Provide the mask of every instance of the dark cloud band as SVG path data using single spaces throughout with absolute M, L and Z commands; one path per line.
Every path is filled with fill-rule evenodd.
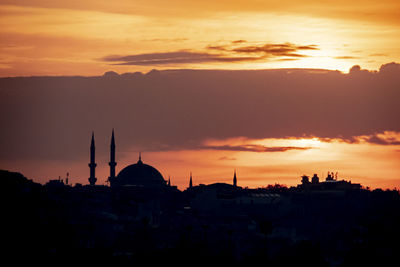
M 400 141 L 395 133 L 400 133 L 399 115 L 400 83 L 400 64 L 390 63 L 382 66 L 379 71 L 369 71 L 355 65 L 347 75 L 338 71 L 297 69 L 265 70 L 176 70 L 152 71 L 146 74 L 137 73 L 122 75 L 110 72 L 103 76 L 95 77 L 21 77 L 0 79 L 0 121 L 3 126 L 0 136 L 0 159 L 58 159 L 86 157 L 91 130 L 95 131 L 100 150 L 108 148 L 111 129 L 116 130 L 118 152 L 122 153 L 132 148 L 139 148 L 143 151 L 161 151 L 193 149 L 205 149 L 227 151 L 269 152 L 288 151 L 310 148 L 286 147 L 267 147 L 250 144 L 213 146 L 208 146 L 204 141 L 209 139 L 222 140 L 239 137 L 249 139 L 280 138 L 313 136 L 325 141 L 336 139 L 351 143 L 364 142 L 382 145 L 399 145 Z M 127 60 L 148 60 L 153 58 L 149 54 L 136 57 L 121 58 Z M 168 60 L 172 55 L 158 54 L 158 60 Z M 119 62 L 117 57 L 110 57 L 108 62 Z M 387 131 L 388 135 L 376 134 Z M 182 56 L 179 52 L 175 57 Z

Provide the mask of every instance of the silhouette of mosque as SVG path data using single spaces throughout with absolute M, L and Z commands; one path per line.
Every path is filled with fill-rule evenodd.
M 110 147 L 110 163 L 109 161 L 110 174 L 107 181 L 109 182 L 111 188 L 121 188 L 150 189 L 154 191 L 156 189 L 162 190 L 170 188 L 176 189 L 176 187 L 172 186 L 169 178 L 167 182 L 160 172 L 153 166 L 143 163 L 140 151 L 137 163 L 132 164 L 123 168 L 116 176 L 116 149 L 114 132 L 114 128 L 112 131 Z M 305 191 L 322 191 L 327 192 L 330 190 L 358 190 L 363 187 L 359 184 L 354 184 L 350 181 L 340 180 L 337 179 L 337 173 L 329 172 L 324 182 L 319 180 L 318 174 L 314 174 L 310 181 L 310 177 L 304 174 L 301 178 L 301 183 L 296 188 Z M 90 171 L 90 176 L 88 179 L 90 185 L 95 187 L 97 180 L 95 173 L 95 169 L 97 165 L 95 161 L 95 147 L 94 132 L 92 132 L 90 151 L 90 163 L 88 164 Z M 237 186 L 237 179 L 236 170 L 234 170 L 234 174 L 232 184 L 221 183 L 217 183 L 206 186 L 210 188 L 232 188 L 232 190 L 239 190 L 243 188 Z M 188 190 L 194 190 L 192 174 L 190 171 Z M 60 179 L 51 181 L 55 184 L 60 183 Z M 200 187 L 204 188 L 205 186 L 201 184 Z
M 0 170 L 5 208 L 3 242 L 7 248 L 16 253 L 14 259 L 26 259 L 31 264 L 33 258 L 50 263 L 66 261 L 70 264 L 83 263 L 114 266 L 174 264 L 179 261 L 203 266 L 210 263 L 233 266 L 250 266 L 260 262 L 268 266 L 370 266 L 371 260 L 374 266 L 390 266 L 395 261 L 399 250 L 400 196 L 399 191 L 367 190 L 349 181 L 339 180 L 331 171 L 323 182 L 316 174 L 311 178 L 305 175 L 301 178 L 302 183 L 296 187 L 288 187 L 276 184 L 254 189 L 238 187 L 236 169 L 234 173 L 232 184 L 220 183 L 194 185 L 191 172 L 187 190 L 181 191 L 171 185 L 170 178 L 166 181 L 157 169 L 144 163 L 140 153 L 137 163 L 129 165 L 116 174 L 115 139 L 113 130 L 111 138 L 109 186 L 97 186 L 94 132 L 91 137 L 89 166 L 90 172 L 89 185 L 70 184 L 68 173 L 66 179 L 51 180 L 46 185 L 37 184 L 20 174 Z M 364 257 L 366 250 L 369 257 Z
M 110 183 L 110 187 L 133 187 L 156 188 L 165 188 L 171 186 L 169 178 L 168 183 L 156 168 L 147 164 L 143 163 L 140 151 L 139 154 L 139 158 L 137 162 L 128 166 L 123 169 L 116 176 L 116 170 L 115 168 L 117 164 L 115 154 L 116 156 L 116 149 L 114 132 L 114 128 L 112 132 L 110 148 L 110 160 L 109 164 L 110 168 L 110 175 L 108 178 L 108 182 Z M 90 163 L 88 164 L 90 171 L 90 176 L 88 180 L 91 186 L 95 186 L 97 179 L 95 176 L 95 169 L 97 165 L 95 162 L 95 149 L 94 132 L 92 136 L 90 148 Z M 234 170 L 233 187 L 237 187 L 237 181 L 236 170 Z M 189 188 L 193 188 L 192 173 L 190 173 Z
M 110 176 L 108 177 L 108 181 L 111 187 L 129 186 L 148 187 L 163 187 L 167 186 L 166 182 L 160 172 L 155 168 L 147 164 L 144 164 L 141 158 L 141 153 L 139 153 L 139 159 L 137 163 L 128 166 L 121 170 L 117 176 L 115 168 L 117 164 L 115 160 L 115 152 L 116 148 L 115 143 L 114 130 L 113 128 L 112 132 L 110 148 L 110 160 L 109 164 L 110 168 Z M 90 176 L 88 180 L 90 185 L 94 186 L 97 180 L 95 176 L 95 169 L 97 165 L 95 162 L 95 148 L 94 133 L 92 133 L 92 137 L 90 149 L 90 161 L 89 165 L 90 171 Z

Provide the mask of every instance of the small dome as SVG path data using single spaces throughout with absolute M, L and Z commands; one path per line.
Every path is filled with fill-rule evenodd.
M 111 185 L 118 186 L 133 186 L 154 187 L 159 187 L 166 186 L 166 182 L 161 174 L 158 170 L 151 166 L 143 163 L 139 156 L 139 161 L 135 164 L 130 165 L 121 170 Z

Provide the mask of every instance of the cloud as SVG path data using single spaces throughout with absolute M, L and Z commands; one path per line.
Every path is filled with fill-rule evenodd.
M 139 54 L 123 56 L 119 56 L 113 55 L 107 56 L 101 59 L 102 61 L 111 62 L 116 65 L 156 65 L 179 64 L 197 63 L 218 62 L 234 62 L 253 61 L 257 61 L 263 58 L 257 57 L 250 57 L 238 56 L 232 57 L 226 56 L 222 54 L 214 54 L 203 52 L 177 51 L 175 52 L 153 53 Z
M 400 140 L 390 140 L 384 139 L 376 135 L 371 135 L 373 136 L 368 137 L 365 141 L 369 143 L 377 144 L 382 145 L 400 145 Z
M 400 133 L 399 133 L 392 131 L 386 131 L 382 133 L 375 133 L 370 135 L 360 136 L 354 139 L 358 142 L 364 142 L 381 145 L 400 145 Z
M 385 64 L 384 64 L 380 67 L 379 72 L 380 73 L 386 75 L 395 75 L 400 73 L 400 64 L 393 62 Z
M 223 62 L 237 63 L 266 60 L 272 57 L 278 58 L 282 60 L 293 60 L 308 56 L 297 52 L 308 50 L 316 50 L 318 49 L 316 45 L 305 45 L 300 46 L 289 43 L 279 44 L 265 44 L 257 46 L 238 46 L 238 44 L 247 43 L 245 40 L 237 40 L 228 45 L 209 45 L 205 48 L 209 51 L 213 51 L 213 53 L 207 52 L 200 52 L 184 50 L 156 53 L 147 53 L 128 55 L 112 55 L 106 56 L 100 59 L 101 61 L 108 62 L 114 65 L 127 65 L 150 66 L 154 66 L 174 64 L 214 63 Z
M 246 145 L 241 145 L 233 146 L 229 145 L 215 146 L 204 146 L 199 148 L 201 149 L 212 150 L 231 151 L 252 152 L 285 152 L 291 150 L 305 150 L 312 149 L 312 147 L 296 147 L 292 146 L 282 147 L 267 147 L 262 145 L 248 144 Z
M 245 43 L 248 41 L 241 39 L 239 40 L 235 40 L 230 43 L 235 44 Z
M 351 144 L 355 144 L 366 143 L 380 145 L 400 145 L 400 132 L 392 131 L 382 131 L 384 132 L 375 133 L 368 135 L 353 136 L 346 138 L 342 137 L 332 138 L 318 138 L 319 141 L 324 142 L 328 142 L 328 143 L 337 141 Z
M 246 46 L 234 48 L 231 50 L 237 53 L 242 53 L 251 54 L 255 53 L 258 54 L 262 54 L 270 56 L 283 57 L 305 57 L 307 56 L 302 54 L 296 53 L 303 50 L 318 50 L 317 45 L 310 45 L 300 46 L 289 43 L 285 43 L 283 44 L 268 44 L 252 46 Z
M 230 50 L 227 46 L 223 45 L 210 45 L 206 47 L 207 49 L 212 50 L 224 51 L 228 51 Z
M 350 56 L 337 56 L 333 58 L 338 59 L 356 59 L 360 57 Z
M 319 48 L 315 45 L 296 45 L 291 43 L 273 44 L 250 45 L 242 46 L 238 46 L 238 44 L 247 43 L 247 41 L 243 40 L 234 41 L 227 45 L 211 45 L 207 46 L 207 49 L 214 50 L 231 52 L 237 54 L 241 54 L 252 55 L 256 54 L 261 55 L 264 57 L 293 57 L 291 58 L 307 57 L 307 55 L 302 54 L 298 53 L 302 51 L 313 50 L 318 50 Z
M 220 160 L 228 160 L 232 161 L 237 160 L 237 159 L 233 157 L 224 156 L 217 159 Z
M 369 56 L 374 57 L 387 57 L 388 55 L 387 54 L 379 53 L 372 53 L 374 54 L 370 54 Z
M 209 148 L 230 151 L 269 152 L 288 151 L 299 148 L 250 146 L 246 144 L 205 144 L 204 140 L 212 139 L 219 140 L 240 137 L 249 139 L 280 138 L 312 136 L 327 140 L 338 139 L 350 142 L 365 142 L 383 145 L 399 145 L 400 126 L 398 122 L 400 91 L 400 63 L 387 63 L 375 72 L 355 66 L 349 74 L 336 71 L 308 69 L 252 70 L 176 70 L 154 71 L 143 75 L 139 73 L 117 75 L 111 72 L 105 76 L 89 77 L 20 77 L 0 79 L 0 122 L 3 126 L 0 135 L 0 160 L 25 159 L 29 158 L 57 160 L 86 158 L 92 129 L 95 133 L 99 155 L 107 155 L 111 128 L 115 129 L 118 154 L 139 149 L 143 151 L 160 151 Z M 123 58 L 128 62 L 153 59 L 149 54 L 138 57 Z M 158 60 L 173 58 L 171 55 L 157 55 Z M 116 56 L 108 62 L 119 62 Z

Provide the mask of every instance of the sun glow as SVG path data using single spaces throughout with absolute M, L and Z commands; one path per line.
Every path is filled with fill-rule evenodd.
M 24 6 L 0 5 L 0 29 L 1 43 L 0 54 L 2 58 L 0 76 L 11 75 L 43 73 L 57 75 L 67 74 L 96 75 L 112 69 L 118 72 L 148 71 L 154 68 L 162 69 L 177 68 L 214 69 L 315 68 L 348 71 L 350 67 L 357 64 L 369 69 L 378 69 L 380 65 L 400 58 L 399 43 L 400 29 L 390 24 L 375 24 L 371 22 L 354 20 L 347 18 L 324 17 L 309 13 L 250 11 L 205 12 L 193 17 L 165 15 L 160 17 L 138 12 L 132 14 L 86 9 L 49 8 Z M 298 56 L 291 57 L 267 55 L 259 60 L 191 63 L 157 64 L 146 66 L 112 65 L 99 59 L 109 55 L 130 55 L 134 53 L 152 53 L 177 51 L 210 52 L 206 47 L 231 44 L 241 39 L 246 47 L 268 44 L 283 44 L 288 43 L 300 46 L 314 45 L 318 49 L 295 52 Z M 240 56 L 248 57 L 256 54 L 241 54 Z

